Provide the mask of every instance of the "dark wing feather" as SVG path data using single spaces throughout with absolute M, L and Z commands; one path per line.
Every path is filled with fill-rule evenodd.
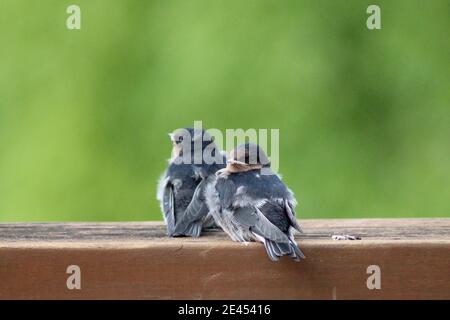
M 207 206 L 203 198 L 203 194 L 206 182 L 206 180 L 202 180 L 197 187 L 194 193 L 191 201 L 186 209 L 183 214 L 176 223 L 175 230 L 175 234 L 195 236 L 199 236 L 199 230 L 201 230 L 202 220 L 207 215 L 209 211 Z M 189 230 L 193 230 L 196 232 L 186 232 Z M 193 228 L 193 224 L 197 225 Z M 200 228 L 197 226 L 200 225 Z
M 232 180 L 224 178 L 219 178 L 216 184 L 215 188 L 219 196 L 220 202 L 220 206 L 223 208 L 230 208 L 236 192 L 236 186 Z
M 296 220 L 295 212 L 292 205 L 288 200 L 284 200 L 285 208 L 286 212 L 291 223 L 294 228 L 300 232 L 304 233 L 303 232 L 303 231 L 298 223 L 297 218 Z
M 167 226 L 168 235 L 170 236 L 174 233 L 175 229 L 175 213 L 174 196 L 173 185 L 169 182 L 168 181 L 165 187 L 164 186 L 163 197 L 163 209 Z
M 290 238 L 268 220 L 261 212 L 258 208 L 253 206 L 254 207 L 241 207 L 236 209 L 233 215 L 233 218 L 236 223 L 240 224 L 249 228 L 250 230 L 258 235 L 276 242 L 288 243 Z

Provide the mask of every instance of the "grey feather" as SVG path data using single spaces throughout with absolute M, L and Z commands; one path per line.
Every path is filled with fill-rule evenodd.
M 304 253 L 303 253 L 295 242 L 296 241 L 291 241 L 290 244 L 291 244 L 291 248 L 294 250 L 296 257 L 300 259 L 300 258 L 305 259 L 305 257 Z
M 251 228 L 249 227 L 254 227 L 257 223 L 258 218 L 254 207 L 241 207 L 236 209 L 234 212 L 234 219 L 241 224 L 246 227 Z
M 293 227 L 300 232 L 303 233 L 303 231 L 298 223 L 296 218 L 295 216 L 295 212 L 293 208 L 293 206 L 288 200 L 284 200 L 285 207 L 287 215 L 291 222 Z
M 268 255 L 270 259 L 270 260 L 274 261 L 278 261 L 279 259 L 278 255 L 275 253 L 273 245 L 273 242 L 269 240 L 266 240 L 264 243 L 265 248 Z
M 201 233 L 203 224 L 202 225 L 202 221 L 199 221 L 195 223 L 191 223 L 187 226 L 186 227 L 180 235 L 192 237 L 199 237 Z M 177 235 L 177 233 L 174 234 Z
M 203 229 L 208 229 L 206 230 L 214 229 L 218 229 L 220 228 L 215 221 L 213 216 L 209 213 L 208 214 L 204 220 L 203 223 Z
M 282 242 L 287 243 L 289 240 L 288 236 L 270 222 L 261 212 L 256 206 L 255 210 L 257 217 L 257 223 L 253 226 L 252 231 L 266 238 L 276 242 Z
M 290 255 L 292 255 L 293 251 L 290 245 L 290 243 L 282 243 L 274 242 L 274 247 L 277 249 L 276 252 L 279 256 Z
M 172 183 L 168 182 L 165 187 L 163 193 L 163 209 L 167 226 L 168 235 L 170 236 L 174 233 L 176 224 L 175 217 L 174 195 Z
M 209 210 L 206 204 L 203 200 L 203 195 L 205 184 L 205 180 L 202 180 L 197 187 L 194 193 L 191 201 L 186 209 L 183 214 L 176 223 L 174 235 L 189 235 L 193 234 L 192 236 L 198 237 L 200 233 L 195 226 L 199 224 L 201 231 L 202 221 L 207 215 Z
M 216 189 L 220 196 L 220 204 L 222 208 L 227 208 L 231 206 L 235 195 L 236 189 L 234 182 L 226 178 L 219 178 L 218 182 L 216 185 Z
M 235 224 L 239 224 L 248 228 L 253 232 L 263 237 L 277 242 L 281 242 L 288 243 L 290 239 L 284 233 L 270 222 L 261 212 L 257 207 L 242 207 L 240 208 L 236 208 L 233 215 L 233 219 Z
M 264 243 L 267 253 L 269 257 L 272 261 L 278 261 L 280 257 L 285 256 L 289 256 L 298 262 L 301 258 L 305 258 L 304 254 L 301 251 L 295 243 L 295 242 L 284 243 L 280 243 L 276 242 L 266 239 Z

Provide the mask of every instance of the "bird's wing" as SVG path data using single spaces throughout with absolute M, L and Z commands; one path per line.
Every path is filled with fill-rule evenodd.
M 248 206 L 246 207 L 240 207 L 235 210 L 233 216 L 234 222 L 242 225 L 249 228 L 253 232 L 258 235 L 276 242 L 288 243 L 289 239 L 287 235 L 270 222 L 259 209 L 258 207 L 254 206 Z
M 176 223 L 175 229 L 175 233 L 179 233 L 182 234 L 189 228 L 191 224 L 196 223 L 201 223 L 200 219 L 203 219 L 207 215 L 209 211 L 204 199 L 203 195 L 206 184 L 206 180 L 204 178 L 199 184 L 196 189 L 194 193 L 191 201 L 183 214 Z
M 232 180 L 225 178 L 219 178 L 215 186 L 215 190 L 216 190 L 219 198 L 220 206 L 223 208 L 230 208 L 232 204 L 236 191 L 236 186 Z
M 167 184 L 169 180 L 169 178 L 167 175 L 167 171 L 166 171 L 160 176 L 157 187 L 157 192 L 156 196 L 157 200 L 161 202 L 161 210 L 162 208 L 162 204 L 164 189 Z
M 175 215 L 174 192 L 172 182 L 168 181 L 164 188 L 163 192 L 162 205 L 164 215 L 166 224 L 167 226 L 168 234 L 171 235 L 174 233 L 176 221 L 175 220 Z
M 284 200 L 284 204 L 287 215 L 293 227 L 300 232 L 303 233 L 303 231 L 298 223 L 298 222 L 295 215 L 294 207 L 293 203 L 287 200 Z

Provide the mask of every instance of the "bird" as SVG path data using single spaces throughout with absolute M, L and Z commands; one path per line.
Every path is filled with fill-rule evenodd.
M 203 196 L 206 179 L 220 169 L 224 168 L 226 164 L 226 155 L 219 150 L 214 142 L 214 137 L 204 130 L 197 128 L 180 128 L 169 134 L 173 146 L 168 166 L 158 181 L 157 195 L 167 229 L 167 235 L 173 237 L 182 236 L 199 237 L 203 228 L 215 227 L 213 216 L 207 215 L 209 211 Z
M 234 241 L 241 242 L 257 241 L 263 243 L 270 260 L 277 261 L 283 256 L 289 256 L 297 262 L 306 257 L 298 246 L 294 239 L 294 232 L 303 232 L 296 219 L 294 210 L 297 204 L 293 193 L 270 168 L 270 162 L 265 152 L 257 144 L 246 143 L 238 146 L 230 153 L 226 167 L 217 171 L 214 177 L 206 181 L 204 196 L 211 214 L 216 222 Z

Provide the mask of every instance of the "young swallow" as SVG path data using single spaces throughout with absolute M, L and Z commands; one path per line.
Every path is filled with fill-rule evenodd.
M 230 153 L 226 168 L 219 170 L 216 174 L 216 178 L 206 185 L 205 190 L 206 201 L 211 213 L 218 224 L 233 240 L 239 242 L 258 241 L 263 243 L 270 259 L 276 262 L 282 256 L 287 255 L 297 261 L 305 257 L 294 240 L 293 234 L 295 229 L 301 233 L 301 229 L 296 219 L 294 210 L 296 203 L 294 195 L 271 169 L 269 160 L 264 152 L 258 145 L 248 143 L 239 146 Z
M 158 184 L 157 198 L 160 202 L 161 208 L 167 228 L 167 232 L 169 236 L 187 236 L 196 237 L 200 236 L 202 227 L 209 227 L 213 226 L 214 222 L 213 218 L 208 214 L 209 210 L 205 203 L 203 195 L 203 189 L 207 178 L 226 165 L 226 158 L 215 145 L 213 137 L 201 129 L 185 128 L 183 129 L 178 129 L 169 135 L 173 145 L 172 153 L 167 170 L 163 174 Z

